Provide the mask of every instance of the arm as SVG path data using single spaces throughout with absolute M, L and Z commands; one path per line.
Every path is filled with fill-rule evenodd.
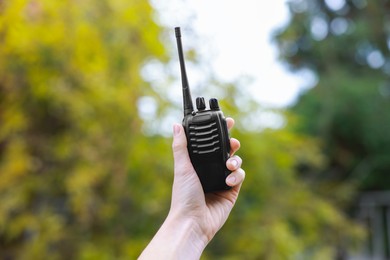
M 174 158 L 174 179 L 170 212 L 163 224 L 152 240 L 142 253 L 139 259 L 199 259 L 203 251 L 206 246 L 225 222 L 237 199 L 241 185 L 245 177 L 245 173 L 241 168 L 242 159 L 234 154 L 239 148 L 240 144 L 238 140 L 231 138 L 231 156 L 227 162 L 227 167 L 233 172 L 227 177 L 226 182 L 232 189 L 225 191 L 204 194 L 202 187 L 190 160 L 187 149 L 187 142 L 183 127 L 178 124 L 174 124 L 174 136 L 172 145 Z M 233 127 L 234 123 L 233 119 L 228 118 L 227 122 L 229 130 Z

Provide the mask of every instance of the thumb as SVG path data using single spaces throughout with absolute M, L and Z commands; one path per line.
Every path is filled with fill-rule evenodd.
M 173 127 L 173 140 L 172 147 L 174 160 L 174 164 L 175 174 L 180 174 L 187 173 L 192 170 L 193 170 L 191 162 L 189 156 L 187 148 L 187 141 L 184 130 L 181 124 L 180 124 L 175 123 Z

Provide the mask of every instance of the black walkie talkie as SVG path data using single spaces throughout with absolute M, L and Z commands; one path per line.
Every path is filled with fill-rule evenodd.
M 187 146 L 191 161 L 196 171 L 202 185 L 204 192 L 210 192 L 222 190 L 226 190 L 230 188 L 225 181 L 226 177 L 231 173 L 226 166 L 226 162 L 230 155 L 230 143 L 226 121 L 219 107 L 217 99 L 213 98 L 209 101 L 210 110 L 206 110 L 205 99 L 199 96 L 196 100 L 197 111 L 194 111 L 190 90 L 186 73 L 185 65 L 181 41 L 181 34 L 180 27 L 176 27 L 175 31 L 177 42 L 181 72 L 183 96 L 184 117 L 182 123 L 186 133 L 188 146 Z

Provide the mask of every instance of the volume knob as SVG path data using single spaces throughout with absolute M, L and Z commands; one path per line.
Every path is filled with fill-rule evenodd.
M 205 105 L 205 101 L 203 97 L 197 97 L 196 100 L 196 105 L 198 110 L 201 111 L 201 110 L 205 110 L 206 106 Z
M 209 101 L 211 111 L 212 110 L 217 110 L 221 109 L 219 107 L 218 100 L 215 98 L 211 98 Z

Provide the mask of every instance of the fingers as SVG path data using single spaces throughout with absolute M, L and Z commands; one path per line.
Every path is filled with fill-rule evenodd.
M 173 129 L 173 140 L 172 147 L 174 159 L 174 163 L 175 173 L 186 173 L 193 172 L 193 168 L 189 158 L 187 147 L 187 142 L 184 130 L 181 124 L 174 124 Z M 233 172 L 227 177 L 226 181 L 227 185 L 231 186 L 235 186 L 243 182 L 245 178 L 245 171 L 241 169 L 242 159 L 234 154 L 240 147 L 240 142 L 234 138 L 230 138 L 230 144 L 231 150 L 230 152 L 231 156 L 226 163 L 227 168 Z M 226 119 L 228 129 L 231 129 L 234 125 L 234 121 L 231 117 Z
M 245 177 L 245 172 L 242 168 L 241 170 L 242 160 L 239 156 L 231 156 L 233 157 L 229 158 L 226 164 L 227 168 L 233 172 L 226 178 L 226 184 L 232 187 L 242 183 L 244 181 Z
M 233 118 L 228 117 L 227 119 L 226 117 L 226 121 L 228 130 L 232 130 L 231 129 L 234 125 L 235 122 Z
M 185 150 L 186 150 L 187 142 L 182 125 L 176 123 L 176 124 L 173 125 L 173 140 L 172 147 L 175 158 L 181 155 L 184 149 Z
M 230 158 L 227 162 L 226 164 L 228 169 L 232 171 L 232 172 L 226 179 L 226 184 L 232 187 L 240 184 L 244 181 L 245 177 L 245 171 L 241 168 L 242 160 L 239 156 L 235 156 L 234 153 L 239 150 L 240 146 L 240 142 L 236 139 L 234 138 L 230 138 L 230 146 L 231 148 L 230 153 L 231 157 Z M 228 130 L 231 130 L 235 123 L 233 118 L 226 118 L 227 126 Z
M 226 164 L 227 168 L 231 171 L 234 171 L 240 168 L 242 164 L 242 160 L 239 156 L 235 155 L 236 156 L 232 156 L 227 160 Z
M 240 184 L 244 181 L 245 177 L 245 171 L 241 168 L 233 172 L 228 176 L 226 180 L 226 184 L 231 187 L 236 186 Z
M 230 155 L 234 155 L 234 154 L 240 147 L 240 143 L 237 139 L 233 138 L 230 138 L 230 145 L 231 149 L 230 151 Z M 226 120 L 228 130 L 230 131 L 233 127 L 235 123 L 235 122 L 233 118 L 227 117 Z
M 236 139 L 234 138 L 230 138 L 230 154 L 231 156 L 234 155 L 235 152 L 239 150 L 240 146 L 240 142 Z
M 180 172 L 186 172 L 192 169 L 192 165 L 190 161 L 188 152 L 187 147 L 187 142 L 184 130 L 181 124 L 174 124 L 173 129 L 173 139 L 172 148 L 173 152 L 174 162 L 175 173 Z

